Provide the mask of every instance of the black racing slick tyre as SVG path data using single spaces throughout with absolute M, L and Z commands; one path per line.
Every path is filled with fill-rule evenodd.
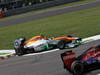
M 17 48 L 16 50 L 15 48 L 16 55 L 21 56 L 25 54 L 23 49 L 21 48 Z
M 14 41 L 14 50 L 15 48 L 16 55 L 20 56 L 25 54 L 25 49 L 23 47 L 23 43 L 24 43 L 26 39 L 24 38 L 20 38 Z
M 66 48 L 65 47 L 65 41 L 64 40 L 60 40 L 57 45 L 57 48 L 62 49 Z
M 74 75 L 82 75 L 83 71 L 84 71 L 84 67 L 82 63 L 78 61 L 74 61 L 71 66 L 71 70 L 73 74 Z

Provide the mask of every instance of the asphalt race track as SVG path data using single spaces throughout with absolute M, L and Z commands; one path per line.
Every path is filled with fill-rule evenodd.
M 12 57 L 8 59 L 2 60 L 0 60 L 0 75 L 73 75 L 67 71 L 66 72 L 63 68 L 63 64 L 60 57 L 61 56 L 59 55 L 65 51 L 70 50 L 68 49 L 64 49 L 66 50 L 61 50 L 49 53 L 39 55 L 23 56 L 20 57 L 16 56 Z M 91 3 L 79 6 L 70 7 L 66 7 L 61 9 L 53 10 L 55 11 L 50 11 L 43 13 L 37 14 L 33 14 L 33 15 L 26 18 L 27 17 L 14 19 L 13 20 L 9 20 L 1 22 L 0 21 L 0 26 L 6 26 L 8 25 L 17 24 L 21 23 L 38 19 L 45 18 L 51 16 L 59 15 L 60 14 L 67 13 L 80 10 L 91 8 L 95 7 L 100 6 L 100 1 L 92 3 Z M 99 40 L 85 44 L 73 49 L 72 50 L 76 52 L 77 56 L 84 52 L 85 50 L 94 45 L 96 45 L 100 44 L 100 40 Z M 100 75 L 100 70 L 96 70 L 92 71 L 84 75 Z
M 30 56 L 12 57 L 8 59 L 0 61 L 0 75 L 71 75 L 71 73 L 68 73 L 70 72 L 64 70 L 63 67 L 62 60 L 61 62 L 60 54 L 65 51 L 69 50 L 70 49 L 66 49 L 64 50 L 59 50 L 54 52 L 38 55 Z M 85 44 L 73 49 L 72 50 L 76 52 L 77 55 L 81 54 L 83 52 L 88 48 L 94 45 L 96 45 L 100 44 L 100 40 L 99 40 Z M 95 70 L 97 71 L 92 71 L 84 75 L 98 75 L 100 71 L 100 70 Z
M 97 1 L 90 3 L 78 5 L 75 5 L 67 7 L 61 8 L 57 8 L 56 10 L 52 10 L 45 12 L 36 14 L 32 14 L 32 15 L 19 18 L 6 20 L 7 21 L 2 21 L 0 22 L 0 26 L 4 26 L 11 25 L 18 24 L 26 22 L 35 20 L 44 18 L 58 15 L 66 13 L 74 12 L 77 11 L 91 8 L 100 6 L 100 0 L 97 0 Z

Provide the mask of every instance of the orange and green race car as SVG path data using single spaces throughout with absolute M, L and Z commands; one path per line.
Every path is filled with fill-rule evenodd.
M 80 45 L 82 40 L 81 39 L 81 38 L 69 36 L 62 36 L 54 38 L 48 38 L 44 36 L 40 35 L 36 36 L 35 36 L 28 40 L 27 40 L 24 38 L 20 38 L 15 40 L 14 43 L 14 47 L 15 51 L 18 56 L 26 54 L 32 52 L 34 53 L 37 52 L 45 51 L 57 48 L 61 49 L 68 48 L 72 48 L 77 46 Z

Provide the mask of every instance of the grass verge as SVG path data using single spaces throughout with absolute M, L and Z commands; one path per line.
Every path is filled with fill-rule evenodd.
M 47 18 L 38 20 L 25 23 L 15 25 L 11 26 L 3 27 L 0 28 L 0 49 L 6 49 L 13 48 L 13 42 L 16 38 L 24 36 L 27 38 L 29 38 L 36 35 L 43 34 L 50 37 L 54 36 L 58 36 L 71 34 L 75 34 L 77 36 L 82 37 L 86 37 L 98 34 L 100 34 L 100 7 L 96 7 L 98 8 L 93 8 L 85 10 L 74 12 L 68 14 L 64 14 L 57 16 Z

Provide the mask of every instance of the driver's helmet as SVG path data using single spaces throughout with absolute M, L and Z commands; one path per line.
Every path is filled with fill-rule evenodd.
M 48 40 L 48 38 L 46 36 L 42 35 L 40 35 L 43 39 Z
M 44 35 L 38 35 L 42 38 L 44 38 Z

